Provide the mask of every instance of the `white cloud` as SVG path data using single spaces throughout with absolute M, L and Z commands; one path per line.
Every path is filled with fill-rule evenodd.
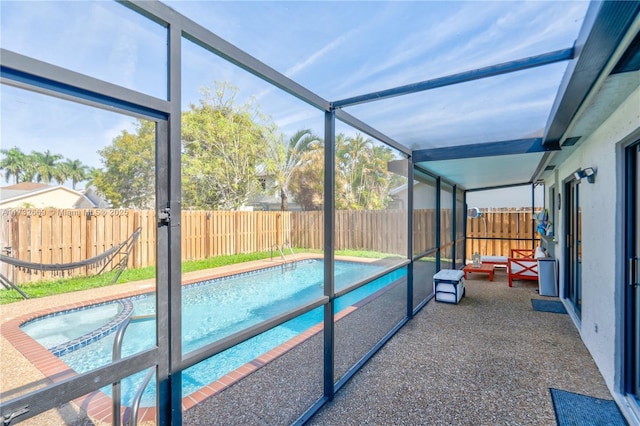
M 354 34 L 358 32 L 358 28 L 351 30 L 347 33 L 336 38 L 309 56 L 304 60 L 294 65 L 283 73 L 289 77 L 293 77 L 301 71 L 311 66 L 316 63 L 322 58 L 339 47 L 341 45 L 349 40 Z

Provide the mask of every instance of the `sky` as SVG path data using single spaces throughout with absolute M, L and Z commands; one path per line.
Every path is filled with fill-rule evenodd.
M 572 47 L 589 4 L 584 1 L 439 1 L 347 1 L 260 1 L 170 1 L 166 4 L 273 68 L 327 100 L 333 101 Z M 0 6 L 0 45 L 6 49 L 166 100 L 166 28 L 112 1 L 0 1 Z M 538 136 L 545 126 L 566 62 L 525 71 L 346 108 L 344 110 L 411 148 L 426 148 Z M 0 89 L 0 144 L 3 150 L 17 145 L 25 152 L 48 150 L 97 168 L 101 165 L 98 152 L 118 135 L 134 128 L 134 117 L 50 97 L 1 84 Z M 182 88 L 182 109 L 198 103 L 203 88 L 225 81 L 239 88 L 235 99 L 240 105 L 252 99 L 286 136 L 308 127 L 322 135 L 323 113 L 185 39 L 183 43 Z M 351 134 L 355 130 L 338 122 L 336 131 Z

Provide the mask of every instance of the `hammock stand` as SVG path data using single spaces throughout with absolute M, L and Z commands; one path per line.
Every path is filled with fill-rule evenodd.
M 117 268 L 117 272 L 111 283 L 115 283 L 127 265 L 129 257 L 134 245 L 141 233 L 141 227 L 139 227 L 125 240 L 118 245 L 111 248 L 96 256 L 81 261 L 58 264 L 48 264 L 29 262 L 0 254 L 0 262 L 6 263 L 21 271 L 30 273 L 47 272 L 52 272 L 57 276 L 71 275 L 71 271 L 82 268 L 87 268 L 93 270 L 99 269 L 96 275 L 102 274 L 108 265 L 112 264 L 111 272 Z M 20 293 L 26 300 L 29 296 L 21 289 L 4 275 L 0 274 L 0 284 L 8 289 L 13 289 Z M 119 258 L 115 264 L 113 262 L 119 254 Z

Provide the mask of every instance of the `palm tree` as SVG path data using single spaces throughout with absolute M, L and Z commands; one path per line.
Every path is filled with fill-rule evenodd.
M 58 161 L 63 158 L 61 154 L 53 154 L 48 150 L 43 153 L 32 151 L 31 155 L 29 156 L 34 168 L 36 180 L 38 182 L 50 183 L 53 179 L 60 181 L 61 178 L 64 183 L 64 173 L 59 165 Z
M 385 208 L 390 200 L 389 193 L 390 189 L 406 183 L 406 179 L 401 176 L 391 173 L 388 169 L 388 163 L 395 159 L 393 153 L 387 146 L 375 145 L 373 148 L 371 160 L 368 166 L 369 172 L 365 183 L 366 191 L 362 191 L 366 194 L 366 209 L 378 209 Z
M 90 187 L 94 185 L 94 181 L 96 176 L 101 173 L 102 173 L 101 169 L 96 167 L 87 167 L 87 169 L 86 176 L 84 180 L 86 180 L 85 187 L 85 189 Z
M 300 163 L 293 171 L 289 188 L 292 194 L 295 194 L 296 201 L 301 205 L 302 209 L 306 211 L 321 210 L 324 203 L 324 157 L 325 151 L 324 146 L 324 142 L 321 138 L 317 143 L 310 145 L 306 151 L 302 153 Z
M 320 139 L 312 133 L 311 129 L 300 129 L 285 143 L 281 138 L 274 147 L 273 152 L 275 163 L 272 172 L 275 178 L 275 187 L 280 191 L 281 205 L 281 210 L 284 211 L 288 210 L 288 206 L 287 202 L 289 195 L 289 186 L 291 182 L 292 175 L 295 170 L 301 163 L 302 155 L 311 148 L 321 143 Z
M 89 175 L 89 168 L 85 165 L 79 160 L 71 160 L 67 159 L 62 165 L 67 179 L 71 179 L 72 183 L 72 189 L 76 189 L 77 183 L 83 181 L 87 179 Z
M 371 139 L 365 137 L 361 134 L 358 134 L 354 137 L 345 137 L 341 134 L 336 137 L 336 183 L 341 180 L 341 187 L 335 190 L 340 193 L 346 208 L 363 208 L 363 197 L 365 197 L 363 183 L 369 170 L 368 167 L 372 157 L 373 151 L 373 144 Z
M 10 177 L 13 176 L 15 184 L 19 183 L 25 170 L 27 161 L 27 157 L 17 146 L 8 150 L 0 150 L 4 157 L 0 162 L 0 169 L 5 169 L 5 182 L 8 182 Z
M 25 155 L 25 167 L 21 174 L 21 182 L 32 182 L 36 181 L 37 172 L 36 169 L 37 165 L 33 159 L 32 155 Z

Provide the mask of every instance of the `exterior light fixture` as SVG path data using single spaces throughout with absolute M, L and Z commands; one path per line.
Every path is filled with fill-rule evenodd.
M 595 180 L 596 170 L 591 167 L 590 167 L 574 172 L 574 176 L 576 180 L 580 180 L 586 177 L 588 182 L 591 184 L 595 182 Z
M 477 218 L 481 217 L 482 214 L 479 209 L 480 208 L 474 207 L 467 209 L 467 217 L 470 218 Z

